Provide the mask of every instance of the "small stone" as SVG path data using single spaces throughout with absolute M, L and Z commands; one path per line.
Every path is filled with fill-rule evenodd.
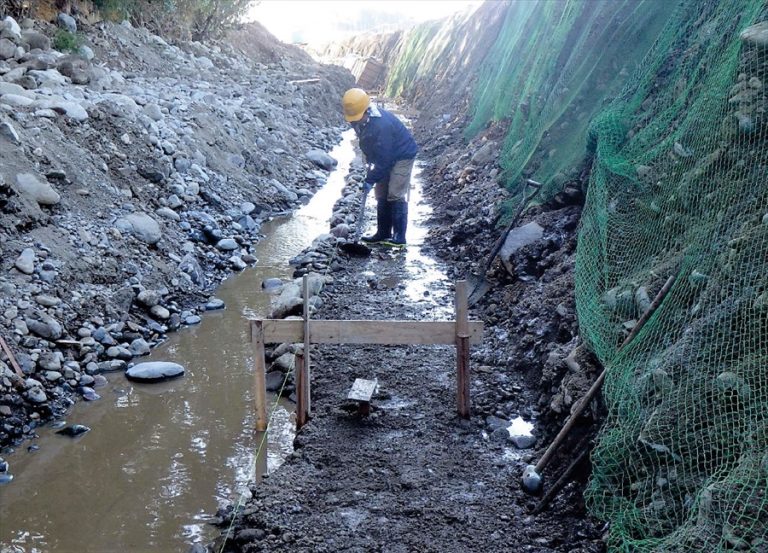
M 218 298 L 211 298 L 205 305 L 205 310 L 208 311 L 222 309 L 225 307 L 225 302 Z
M 53 296 L 47 295 L 39 295 L 35 297 L 35 301 L 39 304 L 46 307 L 53 307 L 58 305 L 61 303 L 61 299 Z
M 131 342 L 130 347 L 131 353 L 135 356 L 139 356 L 146 355 L 150 353 L 150 346 L 145 340 L 141 338 L 137 338 Z
M 75 437 L 86 433 L 92 429 L 84 425 L 77 424 L 73 424 L 66 427 L 62 429 L 57 431 L 56 433 L 70 437 Z
M 196 315 L 190 315 L 184 319 L 185 324 L 190 325 L 194 325 L 199 324 L 202 320 L 200 316 Z
M 62 378 L 62 374 L 60 372 L 56 371 L 46 371 L 45 375 L 44 375 L 46 380 L 51 382 L 55 382 L 61 379 Z
M 80 392 L 83 398 L 87 401 L 94 401 L 102 398 L 93 388 L 84 385 L 80 387 Z
M 169 310 L 164 307 L 160 305 L 155 305 L 150 309 L 150 313 L 156 318 L 162 320 L 166 320 L 170 318 L 170 314 Z
M 239 248 L 239 246 L 235 240 L 231 238 L 226 238 L 219 241 L 216 245 L 217 248 L 224 251 L 231 251 L 235 250 Z
M 127 348 L 120 346 L 110 346 L 106 351 L 107 357 L 114 359 L 130 360 L 133 356 L 131 352 Z

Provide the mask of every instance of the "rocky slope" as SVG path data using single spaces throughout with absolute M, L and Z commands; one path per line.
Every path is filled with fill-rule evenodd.
M 273 51 L 278 41 L 256 26 L 240 30 L 239 42 L 251 44 L 248 57 L 226 43 L 207 46 L 197 43 L 172 43 L 128 24 L 80 24 L 78 35 L 86 40 L 75 52 L 66 53 L 51 49 L 51 38 L 62 32 L 45 22 L 7 18 L 0 23 L 0 243 L 0 331 L 18 363 L 18 374 L 6 353 L 0 354 L 0 445 L 7 445 L 34 433 L 34 426 L 63 410 L 100 381 L 102 371 L 120 370 L 179 325 L 195 324 L 218 280 L 257 261 L 249 252 L 263 220 L 296 207 L 323 183 L 333 162 L 324 152 L 337 141 L 342 123 L 336 103 L 352 78 L 341 68 L 321 67 L 297 51 L 276 58 L 259 53 Z M 61 26 L 78 23 L 61 17 Z

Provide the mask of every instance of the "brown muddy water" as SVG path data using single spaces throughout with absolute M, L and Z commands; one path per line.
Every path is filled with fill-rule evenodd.
M 351 130 L 331 154 L 340 164 L 311 202 L 291 216 L 266 223 L 261 230 L 267 237 L 256 245 L 257 264 L 221 284 L 215 295 L 226 302 L 226 310 L 206 314 L 199 325 L 178 331 L 143 360 L 163 360 L 181 363 L 188 371 L 182 379 L 145 386 L 127 381 L 122 374 L 106 374 L 110 385 L 97 390 L 102 400 L 78 403 L 67 417 L 67 422 L 87 425 L 93 430 L 74 439 L 55 434 L 51 426 L 38 429 L 39 438 L 6 456 L 15 479 L 0 488 L 0 553 L 185 551 L 191 543 L 211 541 L 218 531 L 207 523 L 220 504 L 236 502 L 261 475 L 275 470 L 291 452 L 294 433 L 293 404 L 272 398 L 274 413 L 267 435 L 254 432 L 251 355 L 246 323 L 246 316 L 268 316 L 271 296 L 261 291 L 261 281 L 273 277 L 289 279 L 293 272 L 287 261 L 308 246 L 317 235 L 327 232 L 332 206 L 340 196 L 346 170 L 354 156 Z M 423 301 L 431 319 L 452 314 L 450 292 L 441 269 L 418 248 L 427 231 L 422 224 L 430 209 L 421 199 L 417 168 L 414 180 L 408 236 L 411 246 L 402 256 L 412 278 L 407 282 L 390 284 L 403 287 L 414 302 Z M 368 213 L 368 227 L 373 227 L 373 206 Z M 30 444 L 40 448 L 28 452 Z

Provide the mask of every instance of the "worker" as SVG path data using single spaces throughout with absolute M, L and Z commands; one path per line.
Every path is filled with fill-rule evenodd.
M 357 135 L 367 168 L 363 189 L 364 193 L 368 193 L 374 186 L 377 203 L 377 229 L 374 235 L 361 237 L 364 242 L 379 242 L 403 247 L 406 243 L 407 215 L 411 173 L 418 147 L 411 134 L 401 121 L 393 114 L 373 104 L 368 94 L 360 88 L 352 88 L 343 95 L 342 104 L 345 118 L 351 125 Z

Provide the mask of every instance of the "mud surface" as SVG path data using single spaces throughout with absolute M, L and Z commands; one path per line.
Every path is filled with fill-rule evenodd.
M 530 514 L 540 498 L 527 496 L 518 487 L 523 467 L 538 457 L 559 424 L 572 398 L 562 362 L 575 337 L 571 274 L 578 206 L 547 206 L 529 213 L 546 229 L 542 240 L 517 254 L 517 265 L 527 271 L 514 277 L 491 274 L 495 287 L 469 315 L 486 323 L 484 344 L 473 348 L 471 392 L 473 414 L 468 422 L 456 416 L 455 349 L 443 346 L 313 346 L 313 420 L 296 436 L 295 451 L 280 469 L 252 489 L 253 499 L 221 513 L 222 536 L 210 547 L 216 551 L 563 551 L 603 551 L 598 522 L 586 517 L 581 491 L 588 467 L 582 465 L 547 510 L 536 516 Z M 414 275 L 406 254 L 376 249 L 369 259 L 338 257 L 341 267 L 323 293 L 324 306 L 314 317 L 325 319 L 452 319 L 453 283 L 443 275 L 458 273 L 454 264 L 440 266 L 426 287 L 423 275 Z M 355 378 L 378 379 L 379 387 L 370 417 L 358 416 L 355 404 L 345 399 Z M 516 449 L 505 427 L 518 418 L 533 422 L 538 442 L 530 449 Z M 569 461 L 569 448 L 551 464 L 550 484 Z M 421 253 L 445 251 L 433 234 L 420 249 Z M 438 200 L 435 218 L 446 217 L 444 204 Z M 434 167 L 423 170 L 426 182 L 433 178 Z

